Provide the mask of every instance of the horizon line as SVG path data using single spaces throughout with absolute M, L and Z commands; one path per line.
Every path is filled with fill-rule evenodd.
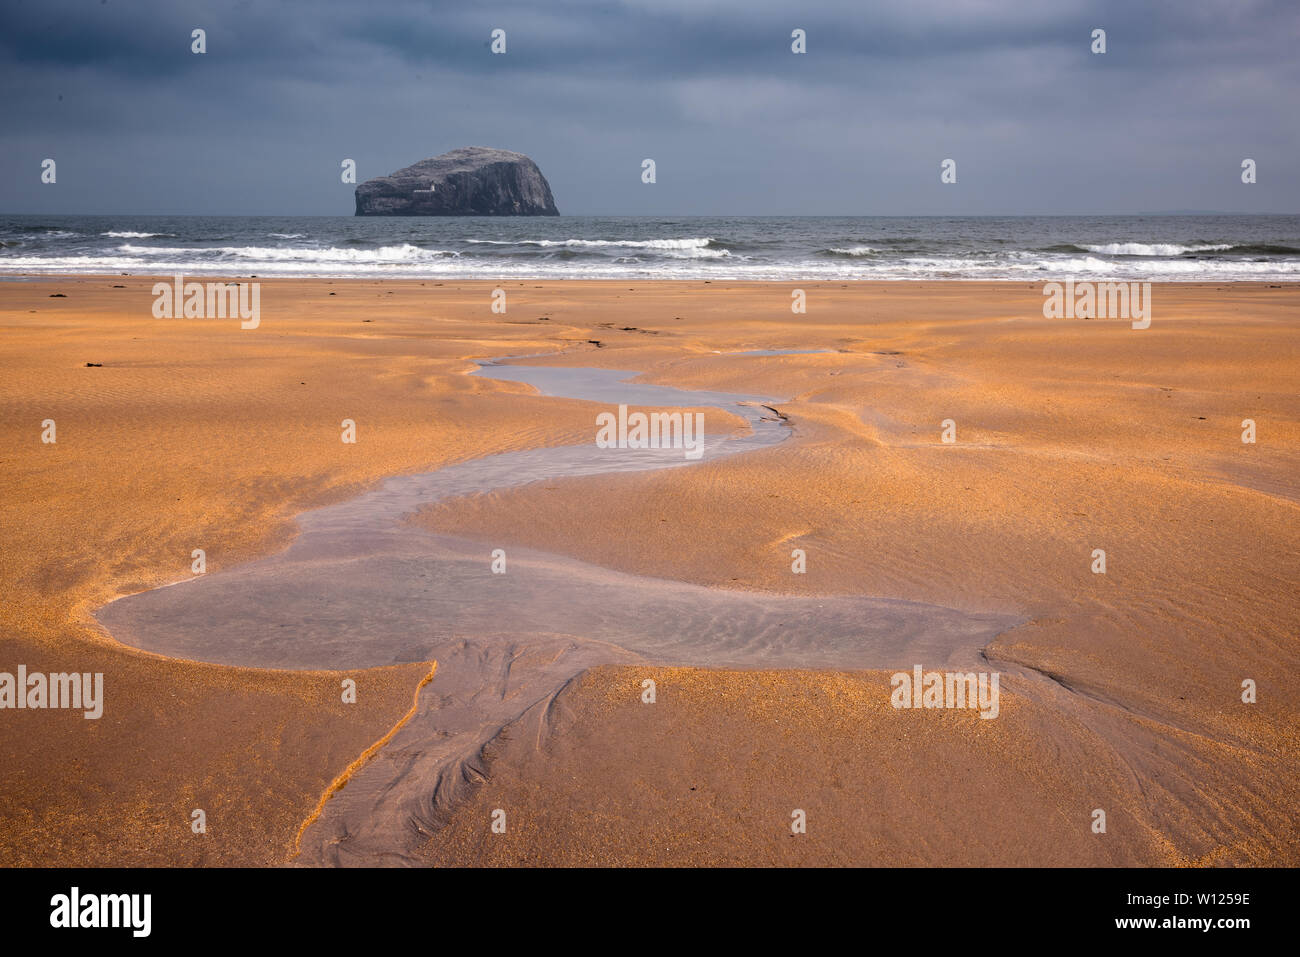
M 1300 216 L 1300 212 L 1267 212 L 1204 210 L 1167 210 L 1165 211 L 1045 213 L 865 213 L 831 214 L 757 213 L 581 213 L 552 216 L 405 216 L 357 216 L 353 214 L 306 213 L 212 213 L 160 212 L 144 213 L 110 212 L 75 213 L 61 212 L 0 212 L 0 216 L 163 217 L 224 218 L 318 218 L 376 220 L 428 219 L 433 220 L 475 219 L 494 220 L 545 220 L 589 218 L 638 218 L 711 219 L 734 218 L 767 219 L 818 219 L 929 218 L 957 219 L 1034 218 L 1090 218 L 1150 216 L 1184 217 L 1207 216 Z

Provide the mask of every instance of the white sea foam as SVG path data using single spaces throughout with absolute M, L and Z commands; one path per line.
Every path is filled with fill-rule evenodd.
M 588 247 L 592 248 L 615 247 L 668 250 L 704 249 L 714 241 L 711 237 L 693 238 L 641 240 L 598 240 L 576 239 L 554 240 L 521 240 L 513 241 L 470 239 L 463 240 L 468 244 L 536 246 L 541 247 Z
M 140 256 L 185 256 L 209 263 L 214 259 L 245 260 L 252 262 L 297 262 L 326 264 L 373 263 L 377 264 L 428 261 L 436 260 L 443 257 L 457 257 L 460 253 L 453 251 L 421 248 L 410 244 L 363 249 L 331 247 L 323 248 L 261 247 L 252 246 L 238 247 L 227 246 L 198 248 L 146 247 L 123 244 L 117 250 L 123 253 Z
M 1219 252 L 1233 248 L 1231 244 L 1214 244 L 1188 245 L 1165 243 L 1116 242 L 1096 245 L 1081 245 L 1080 248 L 1096 253 L 1108 255 L 1168 257 L 1180 256 L 1186 253 Z
M 158 232 L 120 229 L 104 232 L 98 222 L 80 232 L 47 226 L 1 225 L 0 273 L 124 273 L 144 275 L 351 277 L 528 279 L 532 278 L 770 280 L 1013 280 L 1040 282 L 1060 279 L 1163 281 L 1300 281 L 1300 255 L 1286 252 L 1300 246 L 1295 229 L 1261 239 L 1241 237 L 1234 245 L 1159 240 L 1162 234 L 1120 227 L 1113 232 L 1084 231 L 1069 245 L 1060 244 L 1068 226 L 1014 238 L 952 237 L 941 227 L 932 240 L 926 231 L 855 232 L 837 223 L 781 221 L 770 225 L 740 221 L 735 224 L 616 223 L 494 224 L 484 230 L 491 238 L 472 238 L 474 226 L 447 222 L 360 223 L 343 228 L 314 221 L 295 233 L 286 221 L 225 222 L 217 235 L 205 223 L 195 230 L 169 222 L 154 222 Z M 1181 235 L 1234 236 L 1229 226 L 1181 229 Z M 1107 235 L 1147 235 L 1149 242 L 1099 241 Z M 881 247 L 845 237 L 876 237 Z M 180 237 L 176 244 L 154 240 Z M 288 231 L 269 232 L 273 223 Z
M 898 260 L 846 259 L 759 261 L 736 257 L 705 259 L 684 255 L 641 260 L 531 261 L 495 257 L 483 260 L 405 245 L 375 249 L 273 250 L 274 255 L 244 256 L 241 246 L 202 250 L 174 248 L 160 255 L 158 248 L 119 246 L 116 255 L 40 256 L 0 256 L 1 273 L 91 274 L 124 272 L 148 276 L 191 275 L 223 276 L 342 277 L 541 279 L 568 278 L 600 279 L 827 280 L 1015 280 L 1039 282 L 1069 278 L 1078 280 L 1207 281 L 1261 280 L 1294 282 L 1300 279 L 1300 261 L 1111 260 L 1085 255 L 1022 259 L 916 257 Z

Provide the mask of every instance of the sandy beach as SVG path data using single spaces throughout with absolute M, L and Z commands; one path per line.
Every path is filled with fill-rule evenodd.
M 1044 319 L 1042 284 L 1001 282 L 805 283 L 807 314 L 791 314 L 791 283 L 675 281 L 405 281 L 261 279 L 261 325 L 241 330 L 238 320 L 154 319 L 149 277 L 76 276 L 0 282 L 0 403 L 5 452 L 0 499 L 0 670 L 103 672 L 104 717 L 52 710 L 9 711 L 0 769 L 0 865 L 279 865 L 323 862 L 294 855 L 316 812 L 366 797 L 356 763 L 417 709 L 431 723 L 458 680 L 456 660 L 428 659 L 338 670 L 237 667 L 150 653 L 119 642 L 93 616 L 112 600 L 192 578 L 191 550 L 204 548 L 209 577 L 285 551 L 305 510 L 352 501 L 390 477 L 420 475 L 504 453 L 592 444 L 599 406 L 473 375 L 474 360 L 521 355 L 520 364 L 638 370 L 646 384 L 773 397 L 791 432 L 782 443 L 682 468 L 548 480 L 430 503 L 408 519 L 420 531 L 544 557 L 537 562 L 761 597 L 899 600 L 1010 623 L 984 647 L 984 669 L 1002 673 L 1001 714 L 891 708 L 889 670 L 683 667 L 604 659 L 496 728 L 413 854 L 426 864 L 1293 865 L 1300 861 L 1300 700 L 1294 689 L 1300 630 L 1300 287 L 1251 283 L 1154 285 L 1149 329 L 1116 320 Z M 340 442 L 341 420 L 355 420 L 358 442 Z M 509 294 L 506 314 L 490 310 L 496 286 Z M 806 812 L 807 834 L 791 834 L 793 810 Z M 791 573 L 792 550 L 806 553 L 806 574 Z M 57 422 L 57 443 L 41 442 L 45 419 Z M 641 701 L 644 679 L 656 681 L 656 703 Z M 207 833 L 192 831 L 193 810 L 205 811 Z M 1244 419 L 1254 420 L 1258 440 L 1242 443 Z M 356 681 L 356 703 L 342 701 L 343 681 Z M 1244 679 L 1258 687 L 1254 704 L 1241 701 Z M 490 827 L 498 808 L 510 822 L 503 835 Z M 807 354 L 739 355 L 759 350 L 818 350 Z M 709 412 L 731 434 L 743 421 Z

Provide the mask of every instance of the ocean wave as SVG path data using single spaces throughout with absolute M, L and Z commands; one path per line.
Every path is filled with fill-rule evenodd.
M 726 249 L 717 250 L 707 249 L 691 249 L 672 251 L 668 255 L 672 258 L 725 259 L 731 257 L 731 252 Z
M 89 274 L 125 273 L 149 276 L 235 276 L 359 278 L 518 279 L 583 278 L 591 279 L 834 280 L 1014 280 L 1041 283 L 1068 279 L 1095 281 L 1205 282 L 1250 280 L 1294 283 L 1300 280 L 1300 261 L 1269 261 L 1209 259 L 1106 259 L 1094 256 L 1056 257 L 1012 261 L 982 257 L 918 257 L 906 259 L 835 258 L 757 261 L 735 256 L 720 259 L 674 256 L 574 259 L 479 258 L 436 253 L 407 246 L 401 257 L 386 255 L 383 250 L 335 250 L 331 258 L 321 256 L 329 250 L 274 250 L 278 257 L 259 260 L 210 255 L 200 258 L 190 249 L 177 249 L 158 257 L 156 248 L 137 247 L 139 254 L 41 256 L 0 254 L 0 273 Z
M 1075 247 L 1080 251 L 1109 255 L 1130 256 L 1175 257 L 1190 253 L 1215 252 L 1224 252 L 1234 248 L 1233 244 L 1206 244 L 1188 245 L 1168 243 L 1115 242 L 1103 244 L 1085 244 Z
M 1041 252 L 1074 254 L 1087 253 L 1115 256 L 1161 258 L 1175 258 L 1215 253 L 1237 256 L 1262 255 L 1283 256 L 1300 254 L 1300 248 L 1281 244 L 1259 243 L 1203 243 L 1197 244 L 1175 243 L 1113 242 L 1101 244 L 1077 244 L 1069 243 L 1045 247 Z
M 210 263 L 213 259 L 256 262 L 296 262 L 330 264 L 335 263 L 342 264 L 363 262 L 392 263 L 435 260 L 445 257 L 459 257 L 459 252 L 449 250 L 427 249 L 404 243 L 398 246 L 385 246 L 368 249 L 356 249 L 333 247 L 308 249 L 287 247 L 234 247 L 230 246 L 193 248 L 175 247 L 146 247 L 123 244 L 117 250 L 128 255 L 162 257 L 174 256 L 197 257 L 209 257 L 198 261 Z
M 831 248 L 817 251 L 822 255 L 833 255 L 849 257 L 861 257 L 878 255 L 881 251 L 871 246 L 859 245 L 858 246 L 842 247 L 832 247 Z
M 494 223 L 482 229 L 458 222 L 308 222 L 295 231 L 287 219 L 189 221 L 153 220 L 154 232 L 96 217 L 85 222 L 63 220 L 58 224 L 12 220 L 0 225 L 0 272 L 173 274 L 225 276 L 460 278 L 616 278 L 811 280 L 1017 280 L 1038 283 L 1065 278 L 1094 281 L 1296 281 L 1300 276 L 1300 218 L 1285 228 L 1179 223 L 1177 231 L 1137 223 L 1099 229 L 1092 224 L 1053 223 L 1025 234 L 1008 231 L 1003 239 L 987 224 L 956 233 L 949 224 L 919 223 L 913 236 L 908 224 L 776 220 L 772 223 L 599 221 Z
M 676 239 L 634 240 L 598 240 L 576 239 L 554 240 L 519 240 L 515 241 L 470 239 L 463 240 L 467 244 L 499 245 L 508 246 L 516 245 L 545 247 L 587 247 L 591 248 L 614 247 L 668 250 L 705 249 L 717 241 L 709 237 Z
M 1300 248 L 1277 244 L 1255 244 L 1239 244 L 1230 246 L 1228 252 L 1235 255 L 1293 255 L 1300 254 Z
M 81 233 L 68 230 L 62 227 L 36 224 L 16 223 L 6 227 L 7 230 L 20 230 L 25 234 L 25 238 L 39 238 L 43 236 L 52 236 L 60 238 L 80 236 Z

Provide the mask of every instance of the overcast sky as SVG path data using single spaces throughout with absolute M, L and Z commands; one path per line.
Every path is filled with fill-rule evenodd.
M 463 145 L 493 146 L 527 153 L 539 164 L 565 214 L 903 215 L 916 214 L 1119 213 L 1167 209 L 1300 213 L 1300 3 L 1295 0 L 905 0 L 881 4 L 864 0 L 536 0 L 471 2 L 3 0 L 0 4 L 0 212 L 352 215 L 353 187 L 340 182 L 340 161 L 355 158 L 360 181 Z M 1241 184 L 1242 159 L 1257 160 L 1258 183 Z M 57 161 L 57 184 L 41 184 L 41 161 Z M 957 184 L 940 183 L 940 163 L 957 162 Z M 194 28 L 206 29 L 207 53 L 190 53 Z M 1106 29 L 1107 53 L 1090 53 L 1094 28 Z M 791 53 L 793 29 L 807 31 L 807 54 Z M 488 49 L 494 28 L 506 30 L 506 54 Z M 657 183 L 641 183 L 641 161 L 657 163 Z

